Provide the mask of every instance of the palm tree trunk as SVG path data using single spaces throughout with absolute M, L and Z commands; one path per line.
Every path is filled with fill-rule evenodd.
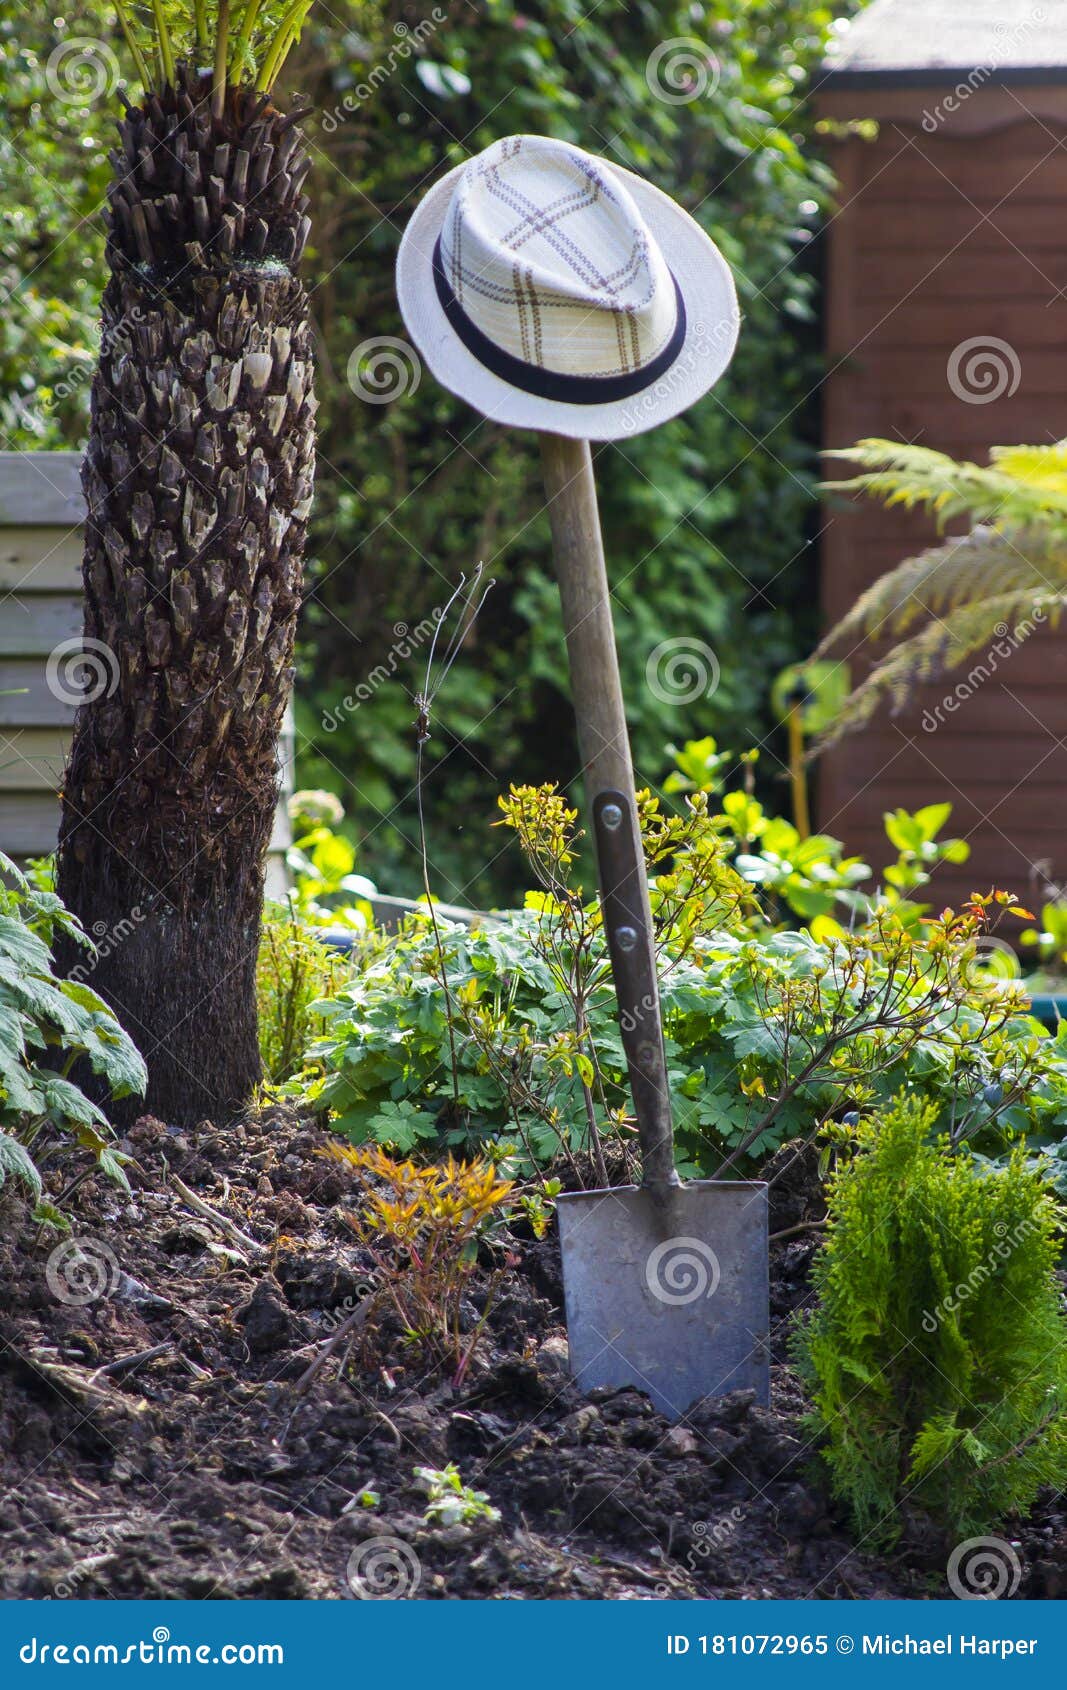
M 88 509 L 84 565 L 86 651 L 94 654 L 98 681 L 79 710 L 64 784 L 58 889 L 101 948 L 90 982 L 112 1005 L 147 1059 L 149 1110 L 177 1124 L 228 1115 L 245 1103 L 260 1077 L 254 989 L 265 857 L 277 798 L 277 742 L 292 679 L 291 665 L 314 456 L 312 350 L 305 292 L 295 273 L 309 228 L 301 187 L 309 164 L 296 127 L 249 90 L 229 89 L 223 111 L 212 113 L 210 79 L 181 67 L 174 84 L 126 113 L 110 196 L 108 283 L 83 482 Z

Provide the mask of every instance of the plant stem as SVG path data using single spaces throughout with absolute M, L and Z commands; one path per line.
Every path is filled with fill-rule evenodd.
M 440 971 L 440 977 L 445 1003 L 445 1011 L 449 1045 L 453 1100 L 458 1126 L 460 1108 L 458 1078 L 458 1060 L 455 1041 L 454 1014 L 443 945 L 435 910 L 430 884 L 423 802 L 423 740 L 420 736 L 417 749 L 416 791 L 419 839 L 423 884 L 428 904 Z
M 219 0 L 216 34 L 212 97 L 212 115 L 216 121 L 222 121 L 225 107 L 229 20 L 229 0 Z
M 165 85 L 175 86 L 175 64 L 171 40 L 161 0 L 152 0 L 152 6 L 162 74 Z
M 142 82 L 146 95 L 152 90 L 152 76 L 147 62 L 134 34 L 132 24 L 123 0 L 115 0 L 118 18 L 128 47 L 134 60 L 138 75 Z
M 242 19 L 241 26 L 235 41 L 233 56 L 233 64 L 236 77 L 239 77 L 249 49 L 253 30 L 262 4 L 262 0 L 248 0 Z
M 294 0 L 280 23 L 268 48 L 262 69 L 257 79 L 257 91 L 265 92 L 272 88 L 279 75 L 290 50 L 301 29 L 305 17 L 313 0 Z
M 801 705 L 795 704 L 790 707 L 787 718 L 790 781 L 792 790 L 794 821 L 798 834 L 803 841 L 809 838 L 811 833 L 803 734 Z

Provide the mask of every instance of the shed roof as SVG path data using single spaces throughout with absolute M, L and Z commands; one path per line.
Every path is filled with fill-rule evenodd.
M 918 86 L 943 84 L 949 75 L 985 72 L 983 80 L 999 84 L 1067 82 L 1067 6 L 1060 0 L 949 0 L 874 0 L 840 35 L 825 64 L 825 87 L 873 86 L 877 85 Z

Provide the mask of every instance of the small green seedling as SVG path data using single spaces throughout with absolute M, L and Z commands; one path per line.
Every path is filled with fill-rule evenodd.
M 446 1526 L 483 1521 L 494 1524 L 500 1520 L 500 1511 L 491 1505 L 487 1494 L 464 1485 L 459 1471 L 454 1463 L 449 1463 L 444 1469 L 436 1470 L 426 1466 L 414 1468 L 415 1482 L 428 1496 L 424 1517 L 427 1523 Z

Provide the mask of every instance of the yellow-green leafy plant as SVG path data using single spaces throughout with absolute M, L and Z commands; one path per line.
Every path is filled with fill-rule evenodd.
M 358 1147 L 332 1145 L 324 1153 L 357 1169 L 365 1176 L 359 1207 L 345 1212 L 345 1219 L 375 1260 L 381 1291 L 397 1313 L 410 1340 L 448 1365 L 456 1382 L 462 1382 L 490 1309 L 491 1293 L 472 1332 L 464 1332 L 462 1306 L 476 1264 L 479 1240 L 494 1223 L 506 1219 L 514 1182 L 503 1178 L 490 1160 L 457 1161 L 450 1155 L 445 1163 L 419 1166 L 409 1160 L 397 1161 L 377 1145 Z
M 860 465 L 862 473 L 848 480 L 827 483 L 828 490 L 866 493 L 892 506 L 929 511 L 941 525 L 964 517 L 969 530 L 911 557 L 879 578 L 823 639 L 817 658 L 839 649 L 850 652 L 867 641 L 880 642 L 872 671 L 850 695 L 818 740 L 821 747 L 867 722 L 883 701 L 902 709 L 918 685 L 983 654 L 970 671 L 978 683 L 1044 622 L 1054 623 L 1067 600 L 1067 439 L 1048 446 L 1017 445 L 991 448 L 989 467 L 955 460 L 929 448 L 878 439 L 864 439 L 854 447 L 829 454 Z
M 257 1001 L 260 1047 L 265 1080 L 271 1085 L 286 1081 L 301 1069 L 308 1047 L 325 1032 L 325 1021 L 311 1010 L 313 1004 L 339 990 L 351 974 L 350 960 L 322 942 L 284 905 L 272 905 L 264 913 L 257 963 Z
M 491 1504 L 488 1494 L 465 1484 L 458 1468 L 453 1462 L 441 1469 L 419 1466 L 414 1469 L 415 1484 L 428 1497 L 423 1516 L 427 1523 L 446 1527 L 458 1524 L 496 1524 L 500 1519 L 500 1511 Z

